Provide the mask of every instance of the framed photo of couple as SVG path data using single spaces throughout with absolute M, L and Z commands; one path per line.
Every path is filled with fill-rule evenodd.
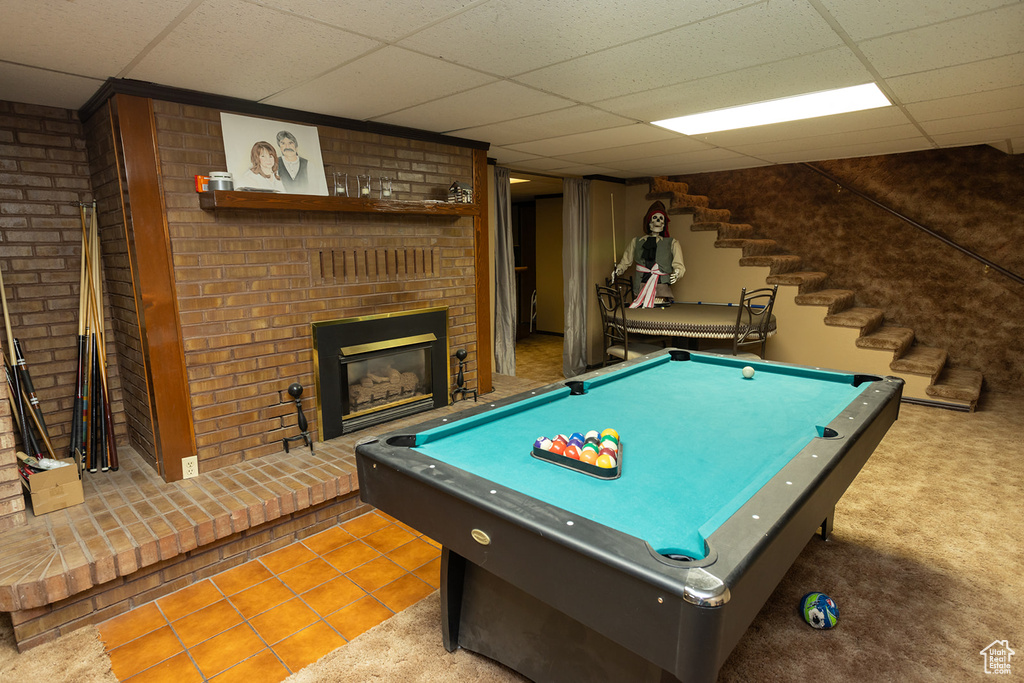
M 222 132 L 228 171 L 232 173 L 234 190 L 316 195 L 329 195 L 322 157 L 317 127 L 232 114 L 221 112 Z

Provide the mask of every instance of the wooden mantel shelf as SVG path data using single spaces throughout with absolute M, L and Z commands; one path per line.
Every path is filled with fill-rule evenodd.
M 208 211 L 229 209 L 284 210 L 429 215 L 460 216 L 475 216 L 480 213 L 477 204 L 419 201 L 396 201 L 326 196 L 214 190 L 198 194 L 200 207 Z

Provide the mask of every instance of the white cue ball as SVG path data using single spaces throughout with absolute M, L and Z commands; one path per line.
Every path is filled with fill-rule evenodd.
M 745 366 L 742 370 L 743 377 L 748 379 L 753 378 L 755 373 L 754 369 L 750 366 Z

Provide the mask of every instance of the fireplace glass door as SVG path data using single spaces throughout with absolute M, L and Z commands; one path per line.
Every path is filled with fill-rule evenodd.
M 343 353 L 339 354 L 341 384 L 342 422 L 378 422 L 396 418 L 395 411 L 404 414 L 408 405 L 424 402 L 432 402 L 430 348 L 427 344 L 347 356 Z M 368 416 L 381 413 L 376 419 Z

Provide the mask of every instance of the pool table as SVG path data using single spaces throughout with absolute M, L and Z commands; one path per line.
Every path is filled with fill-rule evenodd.
M 836 504 L 897 417 L 903 382 L 900 378 L 863 375 L 675 349 L 666 350 L 406 429 L 360 440 L 356 449 L 361 498 L 441 543 L 442 640 L 449 652 L 461 647 L 486 655 L 537 681 L 711 681 L 794 560 L 818 530 L 828 538 Z M 604 480 L 532 456 L 535 438 L 610 428 L 619 431 L 620 476 Z M 741 372 L 749 364 L 756 371 L 750 379 Z

